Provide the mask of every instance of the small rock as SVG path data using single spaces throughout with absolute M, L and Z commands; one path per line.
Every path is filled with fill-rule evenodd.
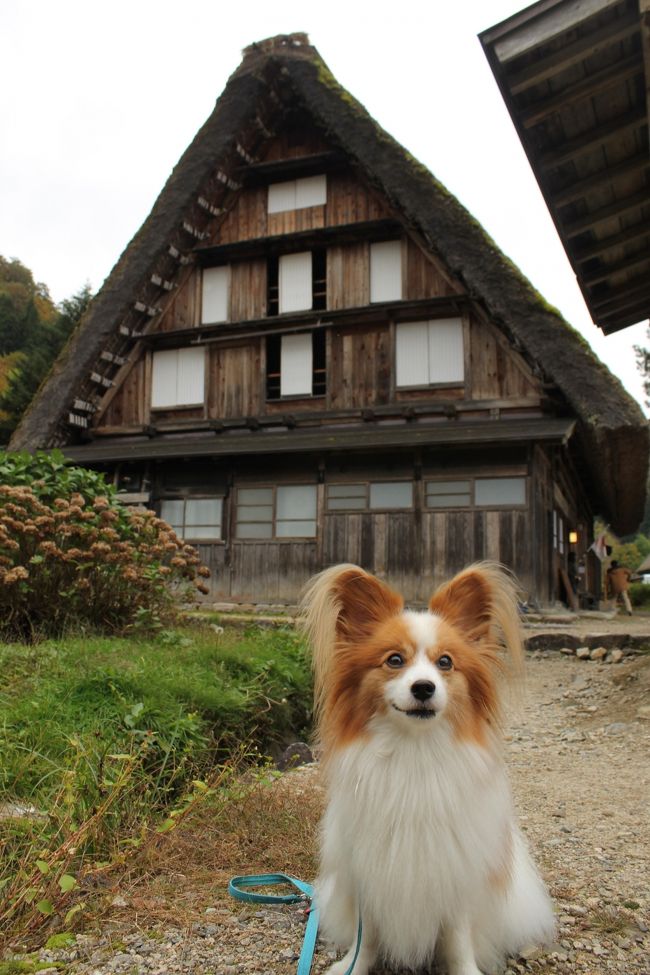
M 590 651 L 589 656 L 591 660 L 603 660 L 607 655 L 607 648 L 600 646 L 595 648 Z
M 120 908 L 124 908 L 128 906 L 127 902 L 125 898 L 119 895 L 118 895 L 113 898 L 111 902 L 111 906 Z
M 309 747 L 306 743 L 298 741 L 289 745 L 280 756 L 276 763 L 278 769 L 282 771 L 300 766 L 305 764 L 309 764 L 313 762 L 313 755 Z
M 573 648 L 565 647 L 561 647 L 559 651 L 562 654 L 569 656 L 573 656 L 575 652 Z
M 590 659 L 591 652 L 589 647 L 584 646 L 577 648 L 576 653 L 576 657 L 583 660 Z
M 624 655 L 623 651 L 619 648 L 615 648 L 610 652 L 609 660 L 613 663 L 620 663 L 624 659 Z
M 636 716 L 641 719 L 646 720 L 650 720 L 650 705 L 643 705 L 637 709 Z

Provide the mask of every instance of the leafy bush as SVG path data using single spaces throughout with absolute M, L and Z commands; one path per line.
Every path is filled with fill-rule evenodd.
M 6 637 L 26 640 L 59 635 L 71 628 L 104 632 L 121 632 L 139 624 L 151 626 L 174 613 L 174 595 L 188 596 L 193 584 L 202 592 L 208 591 L 196 577 L 209 574 L 200 564 L 195 549 L 179 540 L 170 527 L 151 512 L 130 509 L 120 503 L 113 488 L 96 472 L 68 466 L 60 451 L 32 455 L 0 452 L 0 633 Z
M 633 606 L 641 608 L 650 607 L 650 585 L 640 582 L 635 582 L 630 585 L 629 594 Z

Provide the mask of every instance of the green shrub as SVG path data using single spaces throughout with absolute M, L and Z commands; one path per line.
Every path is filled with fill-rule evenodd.
M 650 585 L 640 582 L 635 582 L 630 585 L 629 592 L 630 598 L 633 606 L 641 608 L 650 607 Z
M 0 452 L 0 635 L 25 640 L 61 635 L 70 628 L 103 632 L 122 632 L 136 625 L 149 626 L 174 613 L 174 596 L 187 596 L 193 585 L 205 593 L 207 589 L 196 577 L 209 573 L 199 562 L 195 549 L 179 540 L 170 527 L 151 512 L 130 509 L 120 503 L 113 488 L 96 472 L 68 466 L 60 451 L 32 455 Z

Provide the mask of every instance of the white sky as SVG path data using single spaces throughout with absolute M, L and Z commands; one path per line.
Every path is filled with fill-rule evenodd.
M 364 104 L 377 121 L 428 167 L 471 212 L 548 301 L 559 308 L 641 404 L 644 396 L 632 346 L 647 344 L 645 322 L 606 338 L 592 323 L 476 35 L 527 5 L 527 0 L 372 0 L 246 0 L 29 0 L 0 0 L 0 255 L 19 258 L 59 301 L 77 291 L 87 280 L 96 291 L 146 217 L 176 162 L 207 117 L 247 44 L 280 33 L 306 31 L 340 83 Z

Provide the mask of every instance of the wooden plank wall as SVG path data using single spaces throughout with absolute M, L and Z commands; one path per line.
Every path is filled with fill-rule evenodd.
M 245 240 L 335 226 L 357 222 L 387 218 L 392 216 L 392 211 L 386 202 L 381 201 L 377 193 L 364 185 L 354 174 L 343 172 L 327 173 L 327 204 L 271 214 L 267 214 L 267 189 L 263 186 L 245 188 L 241 191 L 231 209 L 220 224 L 216 224 L 213 236 L 205 243 L 224 244 Z
M 317 542 L 234 542 L 231 547 L 231 596 L 241 602 L 283 602 L 296 603 L 306 581 L 321 568 L 318 553 L 319 546 Z
M 255 415 L 264 412 L 262 400 L 263 382 L 263 343 L 259 340 L 245 340 L 240 343 L 226 346 L 212 346 L 209 364 L 208 395 L 208 414 L 209 418 L 239 417 Z
M 526 398 L 538 399 L 541 392 L 541 384 L 518 354 L 508 347 L 507 340 L 493 327 L 485 322 L 472 317 L 470 321 L 470 366 L 471 382 L 466 391 L 466 398 L 475 400 L 486 399 Z
M 230 276 L 230 322 L 260 319 L 266 316 L 267 306 L 267 261 L 263 258 L 253 260 L 236 262 L 231 265 Z
M 328 388 L 327 399 L 328 408 L 335 409 L 362 408 L 390 402 L 390 336 L 388 325 L 382 328 L 370 330 L 332 328 L 330 335 Z

